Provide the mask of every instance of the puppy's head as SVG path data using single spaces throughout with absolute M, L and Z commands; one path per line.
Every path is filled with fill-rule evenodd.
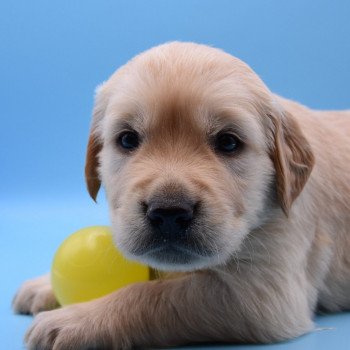
M 101 181 L 105 188 L 109 204 L 115 242 L 126 255 L 157 268 L 169 270 L 194 270 L 224 263 L 237 252 L 248 232 L 262 223 L 276 197 L 285 214 L 303 187 L 312 168 L 313 158 L 307 143 L 293 119 L 275 102 L 274 97 L 247 65 L 222 51 L 204 46 L 186 43 L 171 43 L 154 48 L 138 56 L 120 69 L 98 89 L 87 156 L 86 173 L 88 188 L 92 198 L 96 197 Z

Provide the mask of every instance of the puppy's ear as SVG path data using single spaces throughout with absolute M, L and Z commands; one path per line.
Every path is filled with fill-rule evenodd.
M 85 176 L 87 188 L 90 195 L 95 202 L 101 185 L 101 182 L 98 171 L 99 165 L 99 154 L 102 149 L 102 141 L 100 137 L 101 131 L 101 125 L 105 112 L 107 103 L 108 95 L 106 91 L 106 83 L 97 88 L 96 91 L 95 104 L 93 112 L 92 123 L 87 149 L 85 169 Z
M 85 177 L 88 191 L 92 199 L 96 202 L 97 195 L 101 185 L 101 183 L 98 172 L 98 168 L 99 164 L 98 155 L 102 148 L 102 144 L 98 140 L 96 136 L 91 131 L 89 138 L 87 149 L 85 169 Z
M 273 134 L 274 140 L 274 144 L 270 155 L 275 167 L 276 175 L 276 183 L 277 195 L 281 206 L 285 214 L 288 215 L 291 205 L 301 192 L 309 177 L 315 162 L 313 153 L 310 145 L 306 139 L 293 115 L 288 112 L 283 112 L 283 115 L 273 116 L 272 119 L 274 129 Z

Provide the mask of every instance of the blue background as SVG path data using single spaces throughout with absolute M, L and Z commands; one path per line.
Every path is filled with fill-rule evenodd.
M 21 349 L 24 331 L 31 321 L 30 317 L 12 315 L 10 308 L 11 298 L 21 281 L 48 271 L 54 251 L 65 236 L 83 226 L 108 223 L 108 213 L 103 194 L 99 196 L 99 205 L 92 204 L 86 192 L 83 175 L 86 142 L 88 135 L 94 88 L 134 55 L 152 46 L 171 40 L 195 41 L 219 47 L 239 57 L 251 65 L 273 91 L 315 108 L 344 109 L 350 107 L 350 20 L 350 2 L 346 0 L 330 1 L 281 0 L 209 1 L 201 0 L 123 1 L 91 0 L 29 1 L 1 0 L 0 5 L 0 226 L 0 276 L 0 349 Z M 271 346 L 277 349 L 325 349 L 333 345 L 345 350 L 345 343 L 350 341 L 350 315 L 342 314 L 317 319 L 317 325 L 335 328 L 305 336 L 292 342 Z

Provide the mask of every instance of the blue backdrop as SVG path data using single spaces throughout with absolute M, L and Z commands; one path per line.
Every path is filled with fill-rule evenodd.
M 84 190 L 83 173 L 84 155 L 95 86 L 107 78 L 117 68 L 134 55 L 154 45 L 173 40 L 195 41 L 220 47 L 242 59 L 252 66 L 273 91 L 316 108 L 349 108 L 350 104 L 350 20 L 350 2 L 346 0 L 328 1 L 280 0 L 208 1 L 203 0 L 115 1 L 110 0 L 30 1 L 2 0 L 0 4 L 1 82 L 0 192 L 1 196 L 45 193 L 54 195 L 69 193 L 83 194 Z
M 134 55 L 154 45 L 173 40 L 194 41 L 219 47 L 247 61 L 274 92 L 316 108 L 344 109 L 350 107 L 350 14 L 350 0 L 327 1 L 234 0 L 155 0 L 151 1 L 73 0 L 0 0 L 0 193 L 0 274 L 2 278 L 0 312 L 6 318 L 0 317 L 0 348 L 19 349 L 24 330 L 31 319 L 11 315 L 10 300 L 20 281 L 48 270 L 53 253 L 61 240 L 74 229 L 91 224 L 108 223 L 107 209 L 101 195 L 99 206 L 93 205 L 86 194 L 83 173 L 86 144 L 95 87 Z M 324 343 L 323 338 L 315 338 L 318 345 Z

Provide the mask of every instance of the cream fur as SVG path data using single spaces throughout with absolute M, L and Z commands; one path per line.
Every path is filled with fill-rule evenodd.
M 241 61 L 219 50 L 191 43 L 170 43 L 152 49 L 136 57 L 119 70 L 97 90 L 87 162 L 87 180 L 91 196 L 96 197 L 100 180 L 106 189 L 115 241 L 127 256 L 164 270 L 184 272 L 183 276 L 165 280 L 135 284 L 97 300 L 38 314 L 25 339 L 29 349 L 85 349 L 95 346 L 117 349 L 127 349 L 132 347 L 161 346 L 211 341 L 226 342 L 273 342 L 296 337 L 313 329 L 312 317 L 316 310 L 338 311 L 350 308 L 350 241 L 349 237 L 350 217 L 350 112 L 325 112 L 315 111 L 272 94 L 252 70 Z M 147 244 L 148 227 L 139 204 L 156 195 L 169 197 L 181 192 L 202 204 L 197 226 L 193 232 L 201 246 L 188 264 L 175 264 L 170 261 L 159 261 L 149 254 L 138 254 L 139 249 Z M 217 155 L 209 145 L 208 138 L 228 125 L 244 139 L 244 149 L 235 157 Z M 52 304 L 52 292 L 49 288 L 40 306 L 33 307 L 33 284 L 22 287 L 13 304 L 17 312 L 37 312 Z M 142 134 L 142 145 L 132 154 L 126 155 L 116 148 L 115 137 L 127 123 Z

